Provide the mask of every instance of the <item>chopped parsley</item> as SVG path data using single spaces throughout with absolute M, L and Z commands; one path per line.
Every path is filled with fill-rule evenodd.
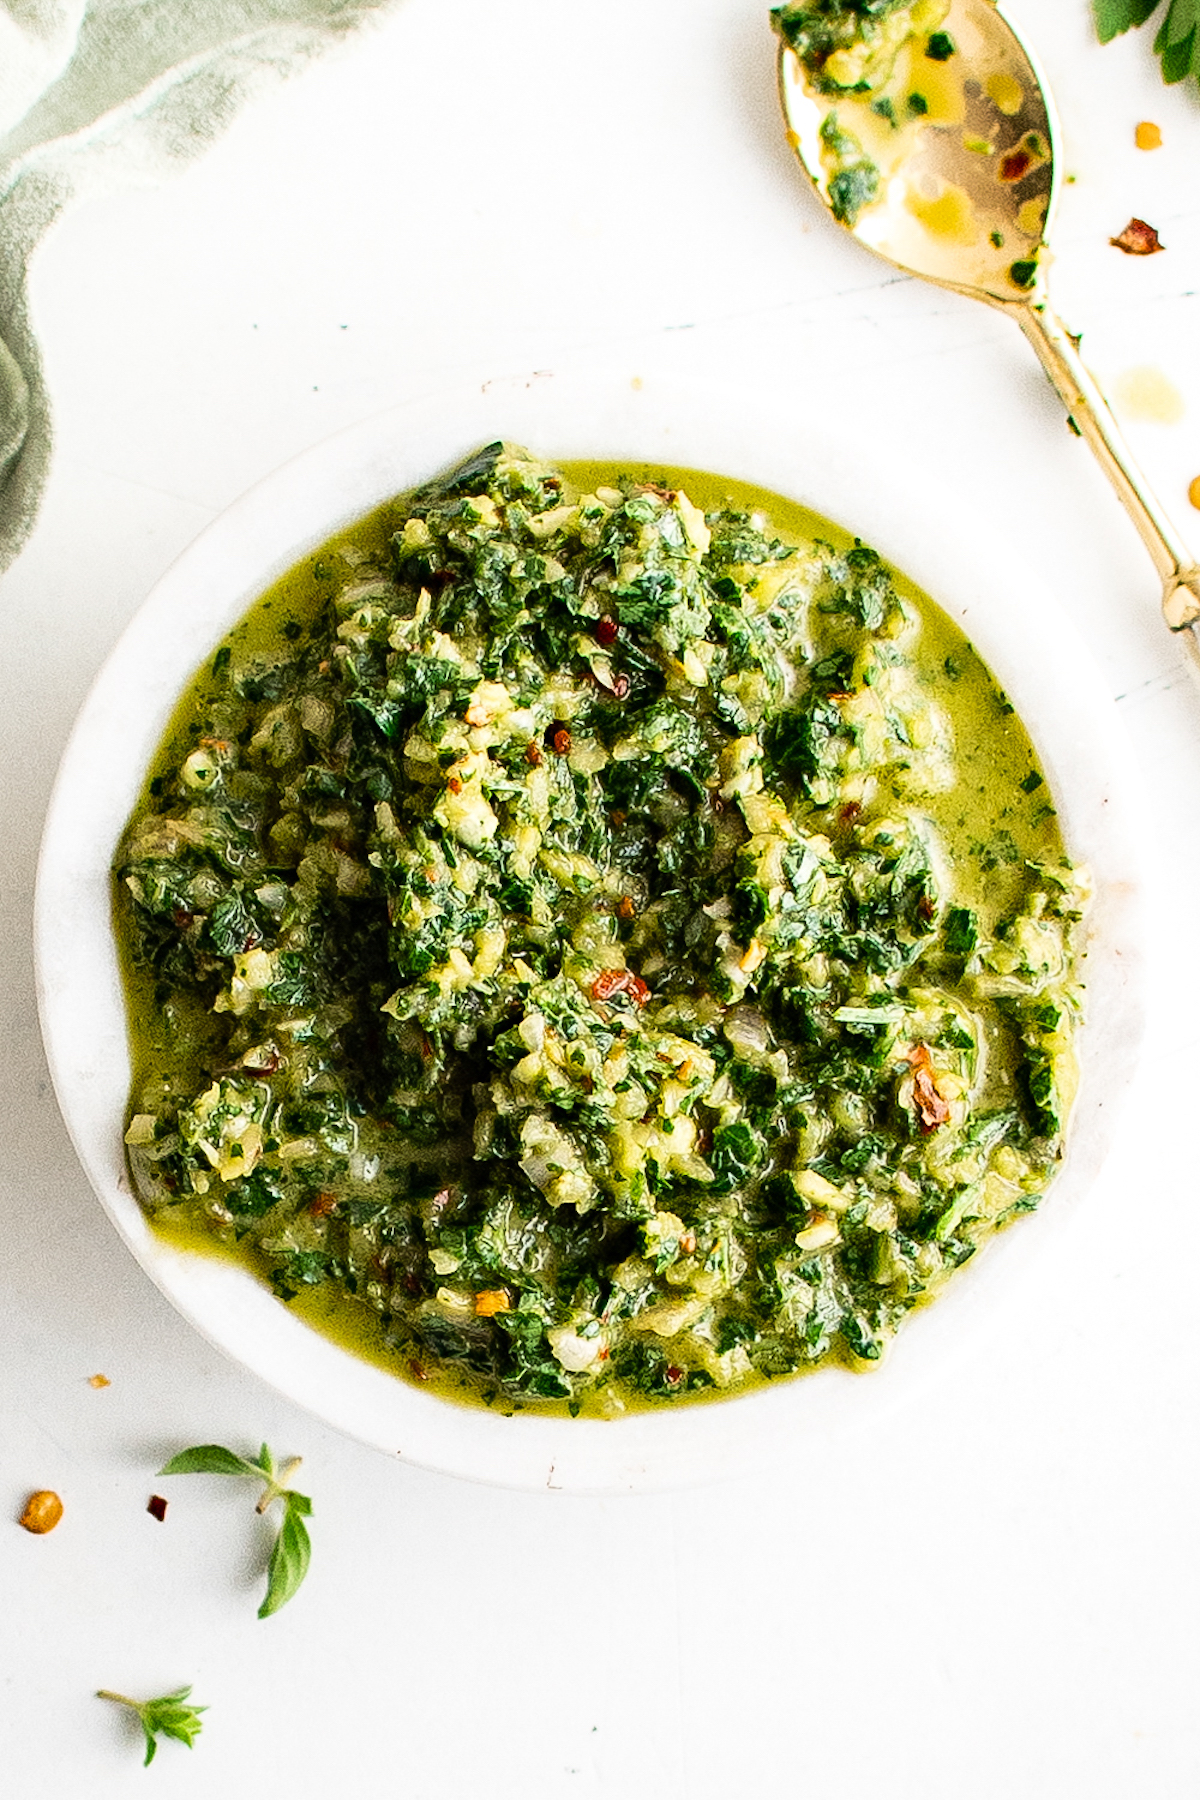
M 528 1405 L 596 1414 L 733 1390 L 827 1361 L 874 1364 L 899 1325 L 1000 1225 L 1032 1207 L 1057 1165 L 1075 1077 L 1070 1043 L 1079 1005 L 1072 942 L 1087 886 L 1065 858 L 1053 821 L 1018 817 L 1015 802 L 1042 784 L 983 667 L 948 624 L 907 597 L 865 544 L 780 540 L 760 513 L 731 503 L 702 509 L 672 477 L 558 470 L 499 443 L 389 509 L 387 528 L 335 540 L 300 572 L 308 598 L 300 628 L 234 632 L 200 676 L 123 838 L 116 873 L 140 1060 L 126 1142 L 145 1208 L 236 1245 L 289 1305 L 329 1294 L 377 1322 L 398 1367 L 507 1412 Z M 965 768 L 989 771 L 992 797 L 970 804 Z

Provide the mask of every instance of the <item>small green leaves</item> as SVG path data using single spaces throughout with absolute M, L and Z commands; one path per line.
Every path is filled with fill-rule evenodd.
M 1184 80 L 1190 73 L 1200 78 L 1200 0 L 1169 0 L 1154 41 L 1154 51 L 1160 57 L 1164 82 L 1172 84 Z M 1093 9 L 1098 35 L 1104 44 L 1132 28 L 1145 24 L 1158 9 L 1161 0 L 1093 0 Z
M 160 1477 L 182 1474 L 212 1474 L 245 1477 L 266 1483 L 255 1510 L 262 1515 L 277 1501 L 282 1503 L 283 1513 L 279 1532 L 268 1563 L 266 1594 L 257 1614 L 260 1620 L 279 1610 L 298 1590 L 308 1570 L 312 1547 L 304 1519 L 312 1514 L 311 1499 L 286 1485 L 301 1462 L 296 1458 L 278 1471 L 270 1448 L 263 1443 L 258 1457 L 251 1461 L 219 1445 L 196 1446 L 179 1453 L 159 1471 Z
M 141 1702 L 110 1690 L 99 1690 L 97 1697 L 126 1706 L 136 1714 L 145 1734 L 146 1746 L 144 1766 L 148 1766 L 156 1755 L 158 1734 L 173 1738 L 191 1748 L 202 1727 L 199 1715 L 208 1708 L 188 1705 L 191 1687 L 185 1686 L 167 1695 Z

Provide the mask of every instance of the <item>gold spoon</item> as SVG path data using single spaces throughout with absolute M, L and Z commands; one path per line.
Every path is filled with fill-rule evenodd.
M 1069 421 L 1093 450 L 1147 546 L 1163 583 L 1163 613 L 1169 628 L 1179 633 L 1200 619 L 1200 569 L 1156 500 L 1137 465 L 1095 380 L 1078 357 L 1077 343 L 1049 306 L 1044 274 L 1048 235 L 1058 188 L 1057 122 L 1048 88 L 1032 54 L 995 0 L 915 0 L 890 12 L 850 20 L 854 41 L 839 44 L 837 22 L 810 0 L 798 0 L 771 15 L 780 37 L 779 81 L 789 140 L 820 199 L 858 240 L 903 270 L 996 306 L 1016 319 L 1069 412 Z M 1200 643 L 1186 630 L 1192 657 L 1200 664 Z

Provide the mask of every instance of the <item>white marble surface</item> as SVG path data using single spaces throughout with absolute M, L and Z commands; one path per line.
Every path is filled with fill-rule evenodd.
M 1200 698 L 1160 623 L 1150 565 L 1013 328 L 983 308 L 899 278 L 836 232 L 804 192 L 776 119 L 770 37 L 761 0 L 403 1 L 386 21 L 260 104 L 173 184 L 93 201 L 65 219 L 38 255 L 32 293 L 58 421 L 55 465 L 37 534 L 0 585 L 3 1085 L 0 1089 L 0 1768 L 5 1792 L 47 1800 L 99 1800 L 142 1781 L 164 1795 L 325 1794 L 337 1784 L 424 1800 L 486 1790 L 498 1800 L 677 1800 L 769 1792 L 931 1800 L 1192 1799 L 1200 1779 L 1197 1555 L 1200 1209 L 1192 1135 L 1199 1040 L 1192 919 L 1200 886 Z M 997 546 L 1043 572 L 1119 696 L 1144 809 L 1155 979 L 1150 1034 L 1117 1151 L 1086 1207 L 936 1385 L 815 1457 L 782 1443 L 773 1474 L 712 1489 L 618 1501 L 573 1500 L 472 1487 L 422 1473 L 344 1440 L 227 1363 L 169 1309 L 114 1235 L 77 1166 L 51 1098 L 37 1034 L 29 944 L 32 883 L 42 811 L 74 709 L 143 592 L 201 526 L 254 479 L 346 422 L 445 384 L 612 356 L 843 407 L 928 480 L 930 530 L 965 491 L 992 493 Z M 1059 98 L 1070 172 L 1056 235 L 1055 293 L 1105 381 L 1147 364 L 1164 372 L 1188 404 L 1179 424 L 1127 423 L 1164 500 L 1200 544 L 1185 488 L 1200 471 L 1200 93 L 1161 89 L 1146 32 L 1101 51 L 1082 0 L 1025 0 L 1021 9 Z M 180 1444 L 216 1439 L 249 1448 L 263 1439 L 303 1458 L 315 1505 L 313 1570 L 299 1599 L 272 1622 L 254 1620 L 260 1564 L 243 1494 L 177 1483 L 165 1525 L 144 1513 L 155 1467 Z M 147 1695 L 190 1681 L 211 1710 L 194 1753 L 167 1743 L 150 1774 L 98 1685 Z M 12 1524 L 29 1489 L 61 1492 L 65 1521 L 43 1540 Z M 1133 212 L 1157 225 L 1168 253 L 1130 260 L 1107 245 Z M 1164 148 L 1139 154 L 1131 137 L 1141 117 L 1162 124 Z

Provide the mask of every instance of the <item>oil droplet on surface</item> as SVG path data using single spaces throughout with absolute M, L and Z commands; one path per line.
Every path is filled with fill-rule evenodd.
M 910 88 L 922 94 L 927 106 L 926 120 L 929 125 L 960 126 L 965 122 L 966 106 L 962 77 L 953 62 L 941 64 L 922 58 L 919 65 L 914 65 Z
M 1127 370 L 1117 377 L 1113 385 L 1114 398 L 1120 411 L 1131 419 L 1164 424 L 1176 424 L 1184 417 L 1186 406 L 1183 397 L 1162 371 L 1151 365 Z
M 936 196 L 928 197 L 911 188 L 906 197 L 907 208 L 931 234 L 947 242 L 968 246 L 978 242 L 980 228 L 973 204 L 965 189 L 953 183 L 944 183 Z
M 1200 476 L 1196 476 L 1191 483 L 1188 489 L 1188 497 L 1192 505 L 1200 511 Z
M 1014 116 L 1020 111 L 1024 97 L 1024 92 L 1020 83 L 1008 72 L 997 72 L 990 76 L 985 85 L 985 92 L 999 111 L 1007 116 Z
M 1135 128 L 1135 143 L 1137 148 L 1144 151 L 1154 150 L 1161 147 L 1163 142 L 1161 128 L 1156 124 L 1149 121 L 1142 121 Z

